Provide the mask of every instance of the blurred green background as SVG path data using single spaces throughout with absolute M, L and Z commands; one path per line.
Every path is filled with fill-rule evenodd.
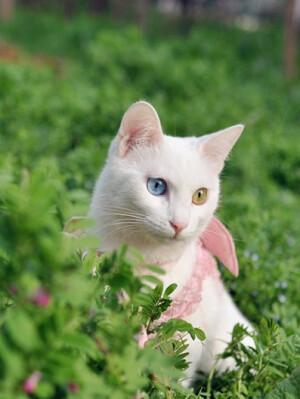
M 300 283 L 300 130 L 300 83 L 297 68 L 299 61 L 296 39 L 297 25 L 288 20 L 290 1 L 267 7 L 258 6 L 256 2 L 233 2 L 229 5 L 216 1 L 192 2 L 152 1 L 66 1 L 62 2 L 30 1 L 11 2 L 9 9 L 1 0 L 2 20 L 0 24 L 0 163 L 2 179 L 12 179 L 21 189 L 25 178 L 47 170 L 60 188 L 60 209 L 58 217 L 61 227 L 72 215 L 86 215 L 95 180 L 105 160 L 108 144 L 116 133 L 123 113 L 132 102 L 143 99 L 152 103 L 160 115 L 164 131 L 171 135 L 203 135 L 240 122 L 246 125 L 243 135 L 234 149 L 222 176 L 222 199 L 218 215 L 230 229 L 235 239 L 241 272 L 237 281 L 224 271 L 224 279 L 236 302 L 253 323 L 258 322 L 264 316 L 274 318 L 288 335 L 299 331 Z M 9 247 L 7 235 L 1 232 L 2 252 Z M 26 212 L 35 211 L 29 203 Z M 44 196 L 50 195 L 45 188 Z

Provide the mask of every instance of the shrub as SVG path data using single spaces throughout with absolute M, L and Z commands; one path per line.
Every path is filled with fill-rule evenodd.
M 294 398 L 299 382 L 299 255 L 299 223 L 295 223 L 299 214 L 299 164 L 297 156 L 299 81 L 287 84 L 281 76 L 278 51 L 280 40 L 278 26 L 264 26 L 256 32 L 246 33 L 235 27 L 222 27 L 222 36 L 217 25 L 203 22 L 185 37 L 153 35 L 145 38 L 135 27 L 116 28 L 108 21 L 90 20 L 84 17 L 65 23 L 53 16 L 40 16 L 38 21 L 32 14 L 19 13 L 14 21 L 0 27 L 2 37 L 23 46 L 17 60 L 0 62 L 0 386 L 0 398 L 62 398 L 66 397 L 101 398 L 132 398 L 139 388 L 146 398 L 197 398 L 177 383 L 185 366 L 185 342 L 172 333 L 184 330 L 196 339 L 203 338 L 202 331 L 178 320 L 156 327 L 156 336 L 148 342 L 146 348 L 139 348 L 135 335 L 147 328 L 151 332 L 151 321 L 168 305 L 171 288 L 163 290 L 157 279 L 141 280 L 134 272 L 137 262 L 129 261 L 125 249 L 100 259 L 94 254 L 95 241 L 91 238 L 76 239 L 62 234 L 65 222 L 72 216 L 86 214 L 92 189 L 112 135 L 117 131 L 121 115 L 131 102 L 144 98 L 155 104 L 167 133 L 182 135 L 207 133 L 241 121 L 245 121 L 246 129 L 224 173 L 222 205 L 218 213 L 228 223 L 235 238 L 241 273 L 237 282 L 220 267 L 227 286 L 240 308 L 257 327 L 256 346 L 253 350 L 242 347 L 241 340 L 247 332 L 237 325 L 230 344 L 222 356 L 234 356 L 238 368 L 221 376 L 198 376 L 199 397 L 228 398 L 281 398 L 286 391 Z M 59 59 L 61 69 L 57 70 L 52 63 L 36 64 L 32 51 L 44 51 Z M 91 248 L 83 262 L 77 250 Z M 26 24 L 26 35 L 19 34 Z M 97 275 L 90 274 L 96 265 Z M 119 301 L 122 291 L 127 294 Z

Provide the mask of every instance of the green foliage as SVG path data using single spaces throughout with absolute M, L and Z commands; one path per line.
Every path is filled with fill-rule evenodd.
M 290 375 L 299 364 L 300 358 L 300 337 L 297 333 L 287 337 L 283 329 L 279 328 L 275 322 L 262 319 L 255 334 L 249 334 L 241 325 L 236 325 L 234 329 L 231 342 L 223 353 L 219 358 L 225 358 L 232 357 L 235 361 L 237 368 L 231 371 L 227 371 L 220 376 L 216 376 L 213 369 L 210 375 L 207 386 L 207 391 L 206 395 L 209 397 L 213 396 L 219 399 L 236 398 L 240 399 L 245 398 L 265 398 L 267 392 L 272 397 L 274 386 L 278 385 L 278 390 L 281 390 L 279 382 L 286 377 Z M 242 341 L 246 336 L 252 336 L 254 340 L 254 347 L 246 347 Z M 285 381 L 286 384 L 294 385 L 296 381 L 297 373 L 289 380 Z M 294 388 L 289 391 L 292 392 Z
M 155 376 L 155 384 L 171 391 L 174 380 L 184 376 L 179 371 L 187 367 L 181 352 L 185 341 L 172 338 L 176 331 L 188 331 L 194 338 L 204 339 L 201 330 L 192 328 L 188 323 L 176 321 L 175 325 L 156 326 L 156 339 L 161 351 L 151 349 L 151 344 L 142 350 L 134 336 L 140 332 L 143 324 L 150 326 L 155 317 L 147 315 L 161 314 L 171 302 L 168 296 L 175 287 L 170 286 L 162 293 L 161 284 L 155 288 L 151 288 L 134 273 L 135 263 L 126 259 L 126 248 L 100 258 L 92 248 L 82 262 L 75 249 L 93 247 L 94 239 L 76 238 L 62 234 L 60 215 L 64 207 L 64 190 L 58 182 L 60 177 L 50 165 L 43 164 L 38 170 L 24 173 L 19 179 L 8 173 L 1 179 L 1 229 L 4 233 L 1 249 L 1 261 L 0 376 L 1 398 L 25 397 L 25 382 L 36 373 L 41 374 L 35 391 L 35 398 L 63 398 L 72 396 L 72 392 L 83 398 L 129 398 L 140 389 L 154 390 L 154 384 L 150 376 Z M 162 342 L 172 345 L 173 352 L 164 349 Z M 92 271 L 96 266 L 96 274 L 92 276 Z M 189 392 L 180 387 L 181 392 Z
M 291 399 L 297 397 L 299 397 L 300 377 L 300 369 L 298 368 L 291 376 L 282 382 L 273 390 L 267 395 L 266 399 L 283 399 L 281 398 Z
M 153 103 L 158 110 L 166 132 L 177 135 L 203 134 L 243 121 L 247 126 L 224 172 L 222 188 L 223 196 L 219 215 L 229 226 L 235 238 L 241 276 L 236 280 L 222 269 L 223 277 L 232 296 L 249 319 L 258 325 L 253 349 L 246 349 L 240 341 L 248 333 L 238 326 L 223 357 L 230 356 L 236 360 L 237 368 L 220 376 L 213 371 L 210 376 L 198 377 L 199 397 L 224 398 L 266 398 L 297 397 L 299 381 L 299 311 L 300 301 L 299 280 L 300 212 L 299 204 L 300 170 L 298 145 L 300 81 L 286 82 L 281 75 L 280 59 L 281 31 L 277 26 L 263 26 L 254 32 L 244 32 L 238 28 L 206 23 L 194 27 L 186 37 L 153 32 L 146 38 L 134 26 L 116 27 L 108 21 L 79 17 L 67 23 L 54 16 L 19 13 L 13 21 L 0 26 L 0 39 L 22 46 L 15 60 L 0 60 L 0 398 L 27 398 L 23 383 L 37 379 L 33 398 L 132 398 L 138 390 L 145 391 L 144 398 L 196 399 L 197 395 L 177 384 L 186 366 L 186 335 L 203 341 L 205 332 L 181 320 L 159 323 L 160 315 L 167 309 L 174 286 L 162 287 L 159 281 L 159 270 L 150 266 L 143 281 L 134 271 L 142 259 L 132 251 L 129 261 L 125 250 L 98 258 L 93 251 L 97 243 L 91 238 L 73 238 L 61 234 L 65 223 L 72 215 L 86 215 L 93 185 L 104 162 L 108 145 L 116 131 L 122 114 L 133 101 L 143 98 Z M 143 325 L 150 337 L 145 348 L 140 348 L 135 337 L 143 331 Z M 52 58 L 37 62 L 33 52 L 50 54 Z M 82 262 L 77 250 L 92 248 Z

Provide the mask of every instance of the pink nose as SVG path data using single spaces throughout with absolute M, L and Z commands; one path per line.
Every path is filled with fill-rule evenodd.
M 170 223 L 174 230 L 176 235 L 178 234 L 187 227 L 187 224 L 185 223 L 173 223 L 171 220 Z

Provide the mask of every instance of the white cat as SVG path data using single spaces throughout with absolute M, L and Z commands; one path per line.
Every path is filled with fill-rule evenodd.
M 218 256 L 233 273 L 237 274 L 237 264 L 232 240 L 227 230 L 213 215 L 217 207 L 219 198 L 219 176 L 227 156 L 243 130 L 243 125 L 237 125 L 218 132 L 197 138 L 193 137 L 183 138 L 171 137 L 163 134 L 159 118 L 155 110 L 150 104 L 141 101 L 132 105 L 124 115 L 117 135 L 111 144 L 106 164 L 96 184 L 91 205 L 90 215 L 96 222 L 95 233 L 101 238 L 99 251 L 110 251 L 119 247 L 123 242 L 138 249 L 147 263 L 162 266 L 166 272 L 162 279 L 165 287 L 175 282 L 178 286 L 174 294 L 174 305 L 169 316 L 180 317 L 205 331 L 207 337 L 204 344 L 198 341 L 190 341 L 188 361 L 192 362 L 187 372 L 188 385 L 191 381 L 197 368 L 207 372 L 211 369 L 216 356 L 223 351 L 230 337 L 234 325 L 238 322 L 250 328 L 249 323 L 238 310 L 222 284 L 213 258 L 207 250 Z M 219 363 L 219 372 L 228 366 L 232 366 L 232 360 L 228 359 Z

